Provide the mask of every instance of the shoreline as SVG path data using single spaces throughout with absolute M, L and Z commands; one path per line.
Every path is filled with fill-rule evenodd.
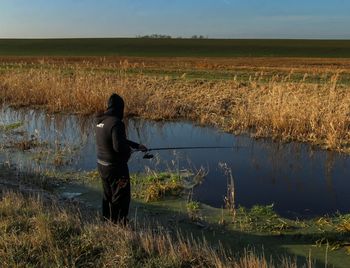
M 239 208 L 236 215 L 235 224 L 231 223 L 232 215 L 229 210 L 215 209 L 200 203 L 191 213 L 186 200 L 172 199 L 166 199 L 153 202 L 145 202 L 134 198 L 130 213 L 134 226 L 155 226 L 173 234 L 180 232 L 184 238 L 193 236 L 200 241 L 204 238 L 211 246 L 215 247 L 221 245 L 227 250 L 234 249 L 240 252 L 246 248 L 256 248 L 255 252 L 260 256 L 258 248 L 263 247 L 265 256 L 274 255 L 273 259 L 286 254 L 296 254 L 306 261 L 308 257 L 308 251 L 304 248 L 309 246 L 312 250 L 313 262 L 317 261 L 322 266 L 322 256 L 327 247 L 333 248 L 327 253 L 329 263 L 344 264 L 345 250 L 347 246 L 347 233 L 337 232 L 332 231 L 350 222 L 349 215 L 339 215 L 333 218 L 328 216 L 307 220 L 290 220 L 281 218 L 268 207 L 258 206 L 250 210 Z M 25 196 L 44 196 L 48 200 L 57 200 L 58 204 L 72 204 L 76 207 L 81 207 L 88 212 L 89 217 L 98 215 L 96 209 L 77 199 L 61 199 L 56 193 L 53 197 L 47 190 L 43 190 L 38 187 L 36 192 L 31 193 L 30 182 L 24 189 Z M 12 171 L 1 168 L 1 177 L 6 176 L 10 179 Z M 19 184 L 21 184 L 21 177 L 28 175 L 22 173 L 19 177 Z M 22 193 L 20 186 L 17 190 L 13 189 L 9 192 L 18 191 Z M 292 240 L 294 245 L 289 245 Z M 81 174 L 86 177 L 89 174 Z M 315 232 L 318 227 L 319 231 Z M 3 189 L 3 193 L 7 191 Z

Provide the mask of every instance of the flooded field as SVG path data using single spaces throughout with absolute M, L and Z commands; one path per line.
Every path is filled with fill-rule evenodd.
M 256 140 L 246 136 L 236 136 L 218 131 L 214 128 L 197 126 L 187 122 L 156 122 L 137 119 L 130 119 L 126 122 L 129 139 L 146 144 L 149 148 L 160 147 L 195 146 L 233 146 L 235 149 L 216 149 L 167 151 L 157 152 L 153 160 L 144 160 L 141 153 L 133 154 L 130 164 L 131 173 L 143 173 L 146 167 L 160 171 L 167 170 L 178 171 L 186 169 L 194 170 L 203 167 L 207 173 L 202 184 L 195 188 L 194 199 L 203 203 L 218 207 L 224 206 L 224 197 L 227 193 L 227 177 L 220 167 L 220 163 L 226 163 L 231 170 L 235 181 L 236 204 L 248 207 L 258 204 L 263 205 L 274 204 L 274 208 L 279 214 L 289 217 L 304 217 L 328 214 L 338 212 L 349 213 L 350 196 L 347 192 L 350 186 L 350 157 L 339 153 L 315 149 L 308 145 L 297 143 L 282 144 L 268 140 Z M 0 131 L 1 146 L 0 161 L 15 164 L 17 168 L 38 170 L 55 169 L 69 171 L 75 170 L 88 171 L 96 169 L 96 161 L 93 118 L 58 114 L 49 114 L 33 110 L 16 110 L 5 108 L 1 110 L 0 125 L 9 127 Z M 88 199 L 99 205 L 98 182 L 91 184 L 91 189 L 85 188 L 70 189 L 66 194 Z

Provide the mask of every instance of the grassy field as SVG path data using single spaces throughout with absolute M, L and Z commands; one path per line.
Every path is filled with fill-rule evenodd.
M 221 248 L 214 249 L 204 241 L 173 235 L 160 226 L 139 227 L 135 230 L 101 222 L 96 218 L 88 220 L 82 218 L 79 209 L 73 206 L 64 208 L 56 203 L 46 204 L 37 197 L 30 197 L 8 192 L 0 195 L 0 223 L 2 231 L 0 237 L 0 259 L 3 267 L 229 267 L 244 268 L 291 267 L 296 267 L 296 261 L 285 258 L 280 261 L 271 261 L 263 256 L 257 256 L 252 250 L 243 251 L 240 256 L 234 257 Z
M 59 198 L 50 191 L 63 184 L 69 189 L 71 183 L 100 183 L 97 172 L 55 173 L 23 173 L 0 165 L 0 231 L 0 261 L 4 267 L 171 267 L 317 267 L 348 267 L 350 260 L 348 253 L 350 215 L 328 216 L 306 220 L 294 220 L 282 218 L 274 212 L 272 206 L 255 206 L 250 209 L 237 207 L 233 217 L 232 210 L 213 208 L 200 203 L 179 198 L 178 191 L 170 193 L 170 188 L 174 189 L 174 175 L 176 179 L 176 190 L 180 183 L 178 175 L 153 173 L 146 176 L 136 175 L 133 179 L 133 198 L 130 216 L 132 220 L 131 228 L 125 228 L 101 222 L 97 209 L 81 202 Z M 159 189 L 168 188 L 162 195 L 153 195 L 155 184 Z
M 53 112 L 65 112 L 91 114 L 104 110 L 106 101 L 112 92 L 117 92 L 123 96 L 127 104 L 125 113 L 129 116 L 137 116 L 157 120 L 172 120 L 185 119 L 204 124 L 213 125 L 231 133 L 249 133 L 256 137 L 270 137 L 285 141 L 296 141 L 307 142 L 327 149 L 350 153 L 350 147 L 350 97 L 349 84 L 343 79 L 341 70 L 328 71 L 324 68 L 314 68 L 314 73 L 300 71 L 296 78 L 292 69 L 285 69 L 283 73 L 271 71 L 256 71 L 244 79 L 235 76 L 225 79 L 187 79 L 185 71 L 182 76 L 174 77 L 160 74 L 150 75 L 143 70 L 150 70 L 138 63 L 125 60 L 115 63 L 101 59 L 97 63 L 93 61 L 52 63 L 45 60 L 34 63 L 5 62 L 0 69 L 0 102 L 19 107 L 32 107 L 43 108 Z M 174 62 L 173 70 L 193 67 L 178 62 L 177 68 Z M 204 69 L 211 73 L 210 68 Z M 315 77 L 321 80 L 314 81 Z M 217 66 L 215 70 L 221 69 Z
M 297 82 L 303 80 L 304 83 L 323 83 L 328 81 L 332 75 L 338 74 L 338 83 L 343 84 L 350 84 L 350 59 L 342 58 L 314 58 L 258 57 L 216 58 L 184 57 L 179 58 L 163 57 L 76 57 L 24 57 L 14 56 L 12 57 L 0 57 L 0 73 L 10 70 L 21 69 L 40 69 L 44 68 L 55 69 L 64 69 L 68 72 L 73 68 L 77 66 L 88 71 L 104 72 L 110 74 L 124 72 L 130 75 L 136 75 L 141 73 L 148 76 L 156 76 L 167 77 L 175 79 L 182 78 L 190 79 L 221 80 L 233 80 L 247 82 L 258 74 L 266 82 L 275 76 L 288 76 L 290 80 Z
M 157 57 L 161 56 L 182 57 L 250 57 L 316 57 L 339 58 L 350 58 L 350 40 L 292 40 L 236 39 L 202 39 L 198 40 L 192 39 L 151 39 L 129 38 L 112 38 L 110 39 L 0 39 L 0 55 L 15 56 L 138 56 Z
M 137 218 L 133 218 L 133 222 L 130 227 L 118 226 L 101 221 L 98 212 L 82 203 L 59 199 L 50 192 L 41 188 L 43 180 L 47 180 L 46 186 L 64 182 L 69 187 L 67 178 L 49 177 L 43 174 L 24 174 L 17 176 L 15 170 L 0 166 L 0 231 L 0 260 L 3 267 L 238 267 L 274 267 L 272 263 L 285 264 L 289 267 L 296 267 L 296 261 L 281 255 L 281 259 L 274 260 L 261 254 L 261 248 L 256 252 L 251 249 L 240 248 L 236 253 L 222 246 L 216 238 L 207 243 L 202 232 L 189 218 L 183 209 L 183 216 L 163 204 L 158 209 L 156 203 L 150 204 L 133 202 L 133 209 L 137 206 L 139 210 Z M 82 178 L 86 176 L 91 180 L 91 175 L 84 174 Z M 179 223 L 170 223 L 170 218 Z M 136 215 L 134 211 L 130 215 Z
M 157 120 L 172 120 L 187 119 L 201 124 L 212 125 L 232 133 L 248 133 L 255 137 L 268 137 L 288 142 L 293 140 L 310 143 L 326 149 L 350 153 L 350 41 L 262 40 L 213 40 L 69 39 L 63 40 L 0 40 L 0 104 L 45 109 L 49 112 L 79 113 L 89 115 L 104 110 L 106 101 L 112 91 L 120 94 L 126 99 L 126 116 L 137 116 Z M 154 188 L 154 178 L 133 182 L 138 194 L 133 193 L 134 201 L 131 215 L 139 214 L 138 219 L 145 224 L 133 230 L 102 223 L 90 214 L 84 215 L 89 210 L 80 204 L 73 206 L 47 199 L 47 189 L 54 178 L 48 174 L 30 175 L 0 168 L 0 188 L 12 190 L 0 192 L 0 263 L 6 267 L 22 266 L 61 267 L 114 267 L 118 265 L 122 267 L 272 267 L 271 256 L 276 267 L 319 266 L 349 267 L 349 215 L 327 216 L 307 221 L 290 220 L 279 217 L 271 207 L 236 208 L 234 221 L 232 211 L 215 209 L 196 202 L 157 200 L 163 192 L 178 191 L 180 186 L 174 178 L 166 184 L 156 181 L 161 190 Z M 33 189 L 23 195 L 17 192 L 24 189 L 23 185 L 35 183 L 45 188 L 37 191 L 41 198 L 33 197 Z M 13 126 L 0 126 L 0 131 L 10 131 Z M 17 180 L 21 180 L 18 187 L 12 183 Z

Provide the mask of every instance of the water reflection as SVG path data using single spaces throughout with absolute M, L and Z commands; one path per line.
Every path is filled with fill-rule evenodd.
M 130 163 L 131 172 L 142 172 L 145 166 L 161 170 L 168 168 L 185 169 L 191 165 L 197 168 L 204 166 L 209 172 L 204 182 L 194 191 L 194 197 L 200 201 L 218 207 L 223 206 L 223 198 L 226 193 L 226 177 L 219 168 L 218 164 L 223 161 L 231 168 L 234 176 L 237 201 L 238 204 L 249 207 L 255 204 L 269 204 L 274 203 L 277 211 L 285 216 L 320 215 L 337 212 L 349 212 L 350 195 L 346 192 L 350 185 L 350 158 L 346 155 L 320 150 L 316 150 L 309 145 L 297 143 L 280 144 L 267 139 L 255 140 L 243 135 L 235 136 L 220 132 L 212 128 L 199 127 L 187 122 L 154 122 L 137 119 L 127 121 L 127 129 L 130 139 L 146 144 L 150 147 L 207 146 L 239 146 L 234 149 L 220 149 L 181 151 L 166 151 L 158 152 L 156 159 L 149 161 L 142 159 L 142 154 L 138 153 L 133 156 Z M 2 109 L 0 124 L 6 124 L 20 121 L 24 123 L 23 128 L 28 134 L 37 133 L 42 141 L 48 141 L 51 146 L 57 148 L 79 148 L 70 152 L 73 161 L 70 165 L 62 167 L 55 167 L 48 161 L 44 163 L 35 163 L 29 154 L 13 150 L 5 151 L 1 154 L 2 161 L 7 160 L 19 163 L 23 166 L 41 165 L 41 168 L 59 168 L 79 170 L 93 170 L 96 166 L 93 118 L 58 114 L 51 114 L 30 110 L 17 111 L 10 109 Z M 4 141 L 4 133 L 1 140 Z

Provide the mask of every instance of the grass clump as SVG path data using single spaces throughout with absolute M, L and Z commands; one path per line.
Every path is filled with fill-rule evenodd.
M 265 206 L 260 205 L 256 205 L 249 209 L 243 207 L 239 207 L 237 211 L 237 215 L 236 222 L 241 230 L 260 232 L 280 232 L 284 230 L 287 230 L 292 227 L 286 219 L 282 219 L 273 209 L 273 204 Z
M 189 211 L 198 211 L 200 208 L 200 203 L 196 201 L 191 201 L 187 203 L 186 207 L 188 210 Z
M 181 175 L 173 173 L 163 172 L 165 173 L 152 173 L 147 175 L 135 176 L 131 176 L 131 183 L 133 187 L 133 197 L 137 199 L 142 199 L 147 202 L 156 201 L 160 200 L 165 197 L 178 197 L 182 194 L 185 189 L 184 182 L 183 184 L 184 179 Z
M 19 128 L 23 126 L 23 122 L 15 122 L 15 123 L 0 125 L 0 131 L 2 131 L 6 132 L 14 130 Z
M 340 223 L 337 225 L 337 229 L 338 231 L 346 233 L 350 233 L 350 215 L 348 215 L 348 217 L 342 219 Z
M 200 219 L 200 203 L 192 200 L 192 201 L 187 202 L 186 207 L 188 214 L 189 215 L 190 219 L 194 221 Z

